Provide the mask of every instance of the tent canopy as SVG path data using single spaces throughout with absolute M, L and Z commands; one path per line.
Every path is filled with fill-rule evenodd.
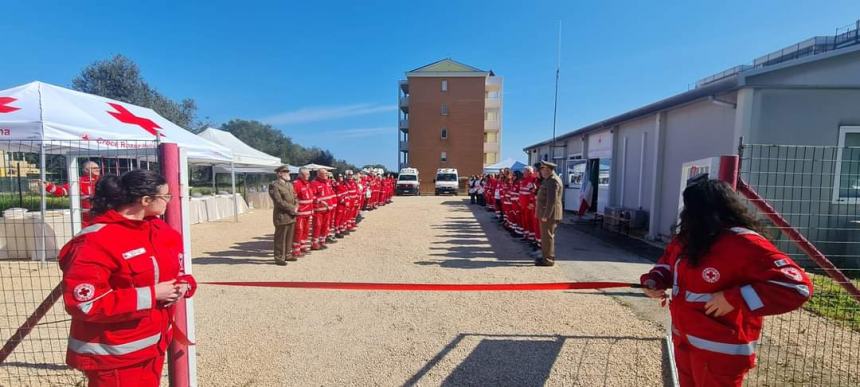
M 302 168 L 306 168 L 312 171 L 318 170 L 321 169 L 329 170 L 333 170 L 336 168 L 327 166 L 312 163 L 302 166 Z
M 231 150 L 233 155 L 233 161 L 237 167 L 244 168 L 248 167 L 261 169 L 265 169 L 267 173 L 273 173 L 273 169 L 282 165 L 280 158 L 262 152 L 248 145 L 240 140 L 230 133 L 225 131 L 212 128 L 209 128 L 198 134 L 198 136 Z
M 216 173 L 229 173 L 234 172 L 238 174 L 241 173 L 254 173 L 271 174 L 275 174 L 274 169 L 276 168 L 258 167 L 236 167 L 231 169 L 229 165 L 215 165 L 214 169 Z M 288 166 L 290 174 L 297 174 L 300 168 L 292 166 Z
M 234 156 L 229 149 L 199 137 L 171 122 L 150 109 L 37 81 L 0 91 L 0 128 L 8 130 L 8 135 L 1 137 L 12 141 L 3 145 L 15 144 L 20 149 L 41 141 L 50 148 L 45 152 L 66 154 L 78 152 L 84 154 L 92 151 L 117 153 L 133 149 L 150 148 L 158 142 L 175 143 L 187 152 L 188 158 L 192 163 L 230 163 Z
M 515 172 L 517 171 L 521 171 L 527 166 L 524 163 L 510 159 L 506 159 L 495 164 L 484 167 L 484 173 L 497 173 L 506 168 L 510 169 Z

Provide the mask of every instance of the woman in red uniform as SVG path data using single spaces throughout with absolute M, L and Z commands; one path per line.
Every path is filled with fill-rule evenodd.
M 170 197 L 164 177 L 147 170 L 132 170 L 120 176 L 103 176 L 97 185 L 93 199 L 93 224 L 85 228 L 63 247 L 59 255 L 59 263 L 63 272 L 63 294 L 66 311 L 72 316 L 67 353 L 67 364 L 85 373 L 91 386 L 159 386 L 165 352 L 174 335 L 172 324 L 174 303 L 193 294 L 196 284 L 191 276 L 178 276 L 183 251 L 181 236 L 158 217 L 163 214 Z
M 755 346 L 762 328 L 763 316 L 785 313 L 799 308 L 812 295 L 812 284 L 803 269 L 758 233 L 759 226 L 730 185 L 719 181 L 705 180 L 688 186 L 683 193 L 684 208 L 681 213 L 679 232 L 653 269 L 641 277 L 647 296 L 664 299 L 666 289 L 672 289 L 670 308 L 677 369 L 681 386 L 741 386 L 745 375 L 755 364 Z

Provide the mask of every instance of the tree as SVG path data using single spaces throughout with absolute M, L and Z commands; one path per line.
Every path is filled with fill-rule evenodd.
M 153 109 L 160 115 L 179 126 L 187 129 L 192 127 L 197 109 L 194 99 L 184 99 L 180 102 L 176 102 L 162 95 L 142 78 L 138 66 L 130 59 L 121 55 L 117 55 L 108 60 L 96 61 L 85 68 L 72 82 L 72 86 L 76 90 L 109 98 Z
M 356 170 L 355 166 L 344 161 L 336 159 L 330 151 L 315 147 L 307 148 L 295 143 L 280 131 L 268 124 L 252 120 L 234 119 L 224 124 L 219 128 L 229 132 L 250 146 L 265 153 L 278 157 L 286 164 L 297 166 L 313 163 L 335 167 L 337 171 L 342 172 L 348 169 Z

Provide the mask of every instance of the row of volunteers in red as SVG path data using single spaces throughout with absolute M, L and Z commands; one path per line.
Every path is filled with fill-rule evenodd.
M 488 210 L 494 212 L 501 223 L 513 236 L 533 245 L 535 249 L 540 249 L 540 225 L 535 211 L 537 194 L 540 184 L 540 177 L 533 167 L 528 166 L 521 171 L 513 171 L 509 169 L 503 169 L 497 174 L 489 174 L 480 179 L 474 178 L 470 185 L 470 194 L 474 190 L 475 195 L 479 195 Z
M 393 177 L 383 175 L 375 171 L 363 171 L 355 174 L 350 170 L 332 180 L 326 168 L 317 170 L 315 178 L 311 179 L 309 169 L 301 168 L 297 177 L 292 183 L 298 200 L 298 207 L 292 247 L 292 258 L 297 258 L 313 250 L 326 249 L 328 243 L 333 243 L 354 231 L 361 218 L 361 210 L 373 210 L 390 203 L 394 194 L 395 182 Z

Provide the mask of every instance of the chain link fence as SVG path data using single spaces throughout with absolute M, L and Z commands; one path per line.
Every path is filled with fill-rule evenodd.
M 758 351 L 758 364 L 748 377 L 747 384 L 757 386 L 860 386 L 860 301 L 845 289 L 860 286 L 860 147 L 765 145 L 752 144 L 741 147 L 741 177 L 792 226 L 828 258 L 848 279 L 846 284 L 835 280 L 808 256 L 779 228 L 764 219 L 770 239 L 810 273 L 814 283 L 814 295 L 802 309 L 788 314 L 767 318 Z
M 22 141 L 0 141 L 0 251 L 0 338 L 4 346 L 0 354 L 0 386 L 85 385 L 83 374 L 65 366 L 65 356 L 70 320 L 63 307 L 59 285 L 62 275 L 56 260 L 60 248 L 88 221 L 89 195 L 99 175 L 117 175 L 132 169 L 158 169 L 156 143 L 152 141 Z

